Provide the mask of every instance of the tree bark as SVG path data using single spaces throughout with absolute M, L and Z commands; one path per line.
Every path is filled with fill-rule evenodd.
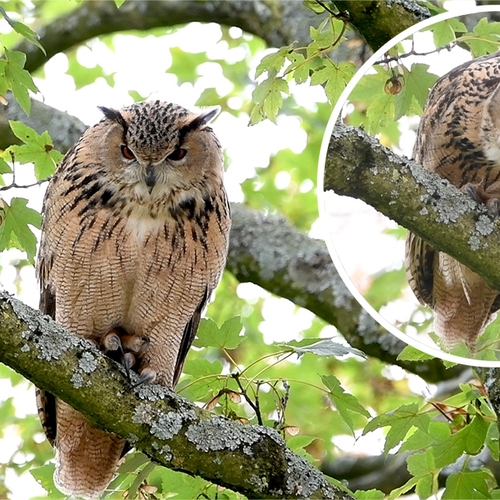
M 437 175 L 429 172 L 418 164 L 398 156 L 361 130 L 339 124 L 334 128 L 330 141 L 325 165 L 324 190 L 334 190 L 338 195 L 345 195 L 361 199 L 395 221 L 423 238 L 439 250 L 447 253 L 477 273 L 493 288 L 500 290 L 500 222 L 496 215 Z
M 333 0 L 333 4 L 338 8 L 340 12 L 345 14 L 349 21 L 372 48 L 374 52 L 401 32 L 430 17 L 430 13 L 426 7 L 419 5 L 416 1 L 400 0 L 387 1 L 385 0 L 367 0 L 363 1 L 355 0 Z
M 94 425 L 125 438 L 134 446 L 165 467 L 195 475 L 253 498 L 325 498 L 342 500 L 352 498 L 349 494 L 334 486 L 316 469 L 290 451 L 277 431 L 265 426 L 248 426 L 213 414 L 198 407 L 164 387 L 154 384 L 144 384 L 132 390 L 120 366 L 101 353 L 93 344 L 66 331 L 48 317 L 26 306 L 4 292 L 0 292 L 0 361 L 10 366 L 38 386 L 57 396 L 83 413 Z

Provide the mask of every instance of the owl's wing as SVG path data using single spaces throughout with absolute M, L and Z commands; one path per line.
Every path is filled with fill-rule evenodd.
M 202 312 L 207 304 L 212 292 L 212 290 L 206 287 L 203 297 L 190 320 L 187 324 L 184 330 L 178 354 L 174 373 L 173 386 L 175 386 L 182 371 L 185 358 L 191 345 L 194 340 L 200 321 Z
M 39 308 L 41 312 L 55 319 L 56 309 L 56 303 L 55 294 L 48 283 L 48 276 L 51 266 L 50 258 L 42 257 L 44 254 L 43 249 L 44 243 L 42 238 L 41 247 L 37 264 L 37 271 L 40 283 L 40 295 Z M 36 388 L 36 397 L 37 409 L 41 424 L 49 442 L 53 445 L 56 437 L 56 416 L 55 397 L 51 394 L 44 390 Z
M 433 265 L 436 252 L 434 248 L 417 235 L 409 232 L 406 241 L 406 255 L 405 257 L 406 271 L 409 284 L 414 294 L 421 303 L 432 307 L 434 302 L 433 293 Z

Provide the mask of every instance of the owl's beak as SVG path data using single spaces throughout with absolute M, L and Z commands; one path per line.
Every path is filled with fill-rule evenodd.
M 148 186 L 150 193 L 151 191 L 155 185 L 157 180 L 156 176 L 155 167 L 151 164 L 146 167 L 145 183 L 146 182 L 147 187 Z

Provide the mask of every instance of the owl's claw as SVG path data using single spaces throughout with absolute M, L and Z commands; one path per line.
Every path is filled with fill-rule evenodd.
M 100 347 L 103 352 L 107 354 L 111 352 L 118 351 L 123 354 L 123 349 L 119 334 L 118 333 L 118 329 L 114 329 L 104 335 L 101 340 Z
M 461 190 L 470 196 L 470 197 L 478 203 L 484 204 L 491 212 L 497 216 L 500 216 L 500 199 L 495 195 L 486 193 L 485 189 L 480 185 L 466 184 Z
M 111 330 L 101 339 L 100 347 L 102 351 L 115 361 L 120 362 L 125 369 L 128 381 L 131 382 L 131 369 L 135 367 L 139 367 L 137 371 L 140 376 L 140 380 L 131 387 L 135 387 L 145 382 L 153 381 L 156 377 L 156 373 L 147 366 L 141 367 L 142 359 L 145 353 L 149 350 L 150 344 L 150 340 L 148 336 L 132 335 L 128 334 L 123 328 L 118 327 Z
M 153 382 L 156 378 L 156 372 L 148 366 L 145 366 L 139 371 L 140 375 L 139 379 L 135 383 L 131 385 L 131 388 L 135 388 L 144 383 L 149 383 Z

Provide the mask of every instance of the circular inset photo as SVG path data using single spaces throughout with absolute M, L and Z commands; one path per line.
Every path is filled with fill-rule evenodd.
M 400 354 L 407 359 L 421 359 L 427 355 L 474 366 L 500 366 L 500 271 L 500 22 L 500 12 L 489 7 L 476 9 L 464 15 L 443 14 L 407 30 L 376 53 L 359 71 L 348 86 L 335 107 L 324 138 L 318 177 L 323 183 L 320 205 L 333 259 L 349 289 L 371 315 L 392 333 L 410 345 Z

